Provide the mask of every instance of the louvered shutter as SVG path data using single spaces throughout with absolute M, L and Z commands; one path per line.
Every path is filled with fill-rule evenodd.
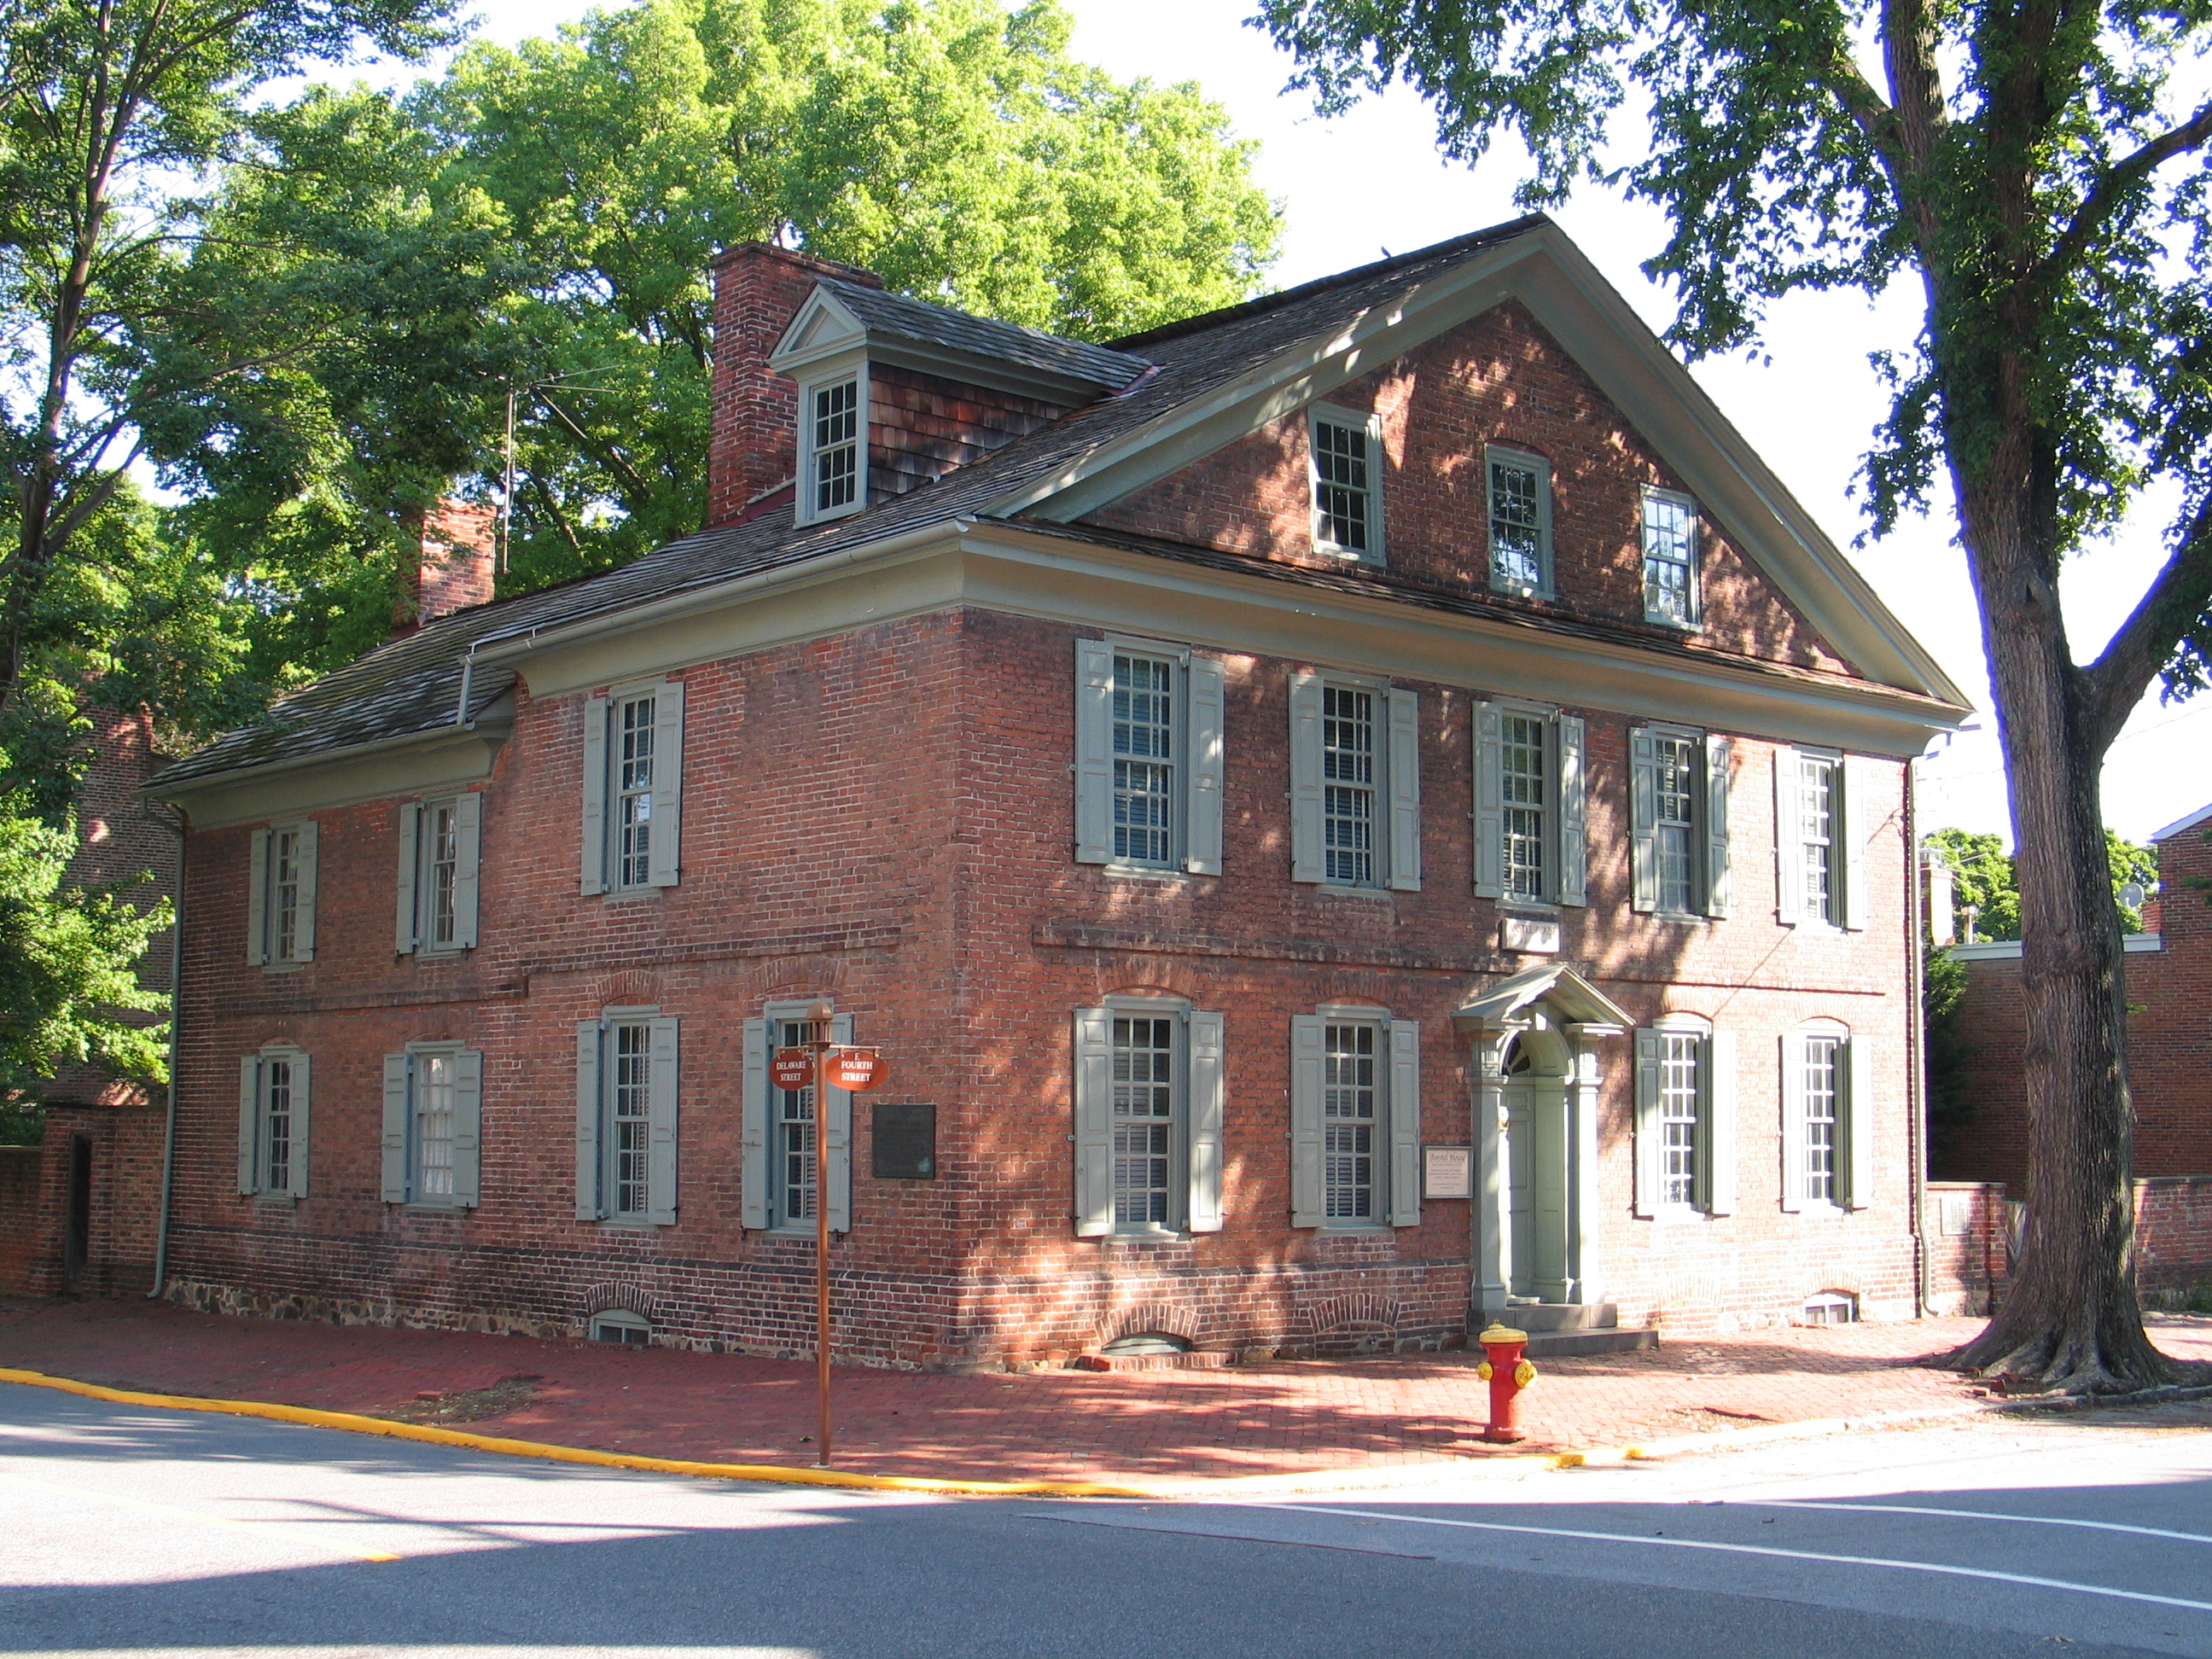
M 603 1026 L 599 1019 L 579 1021 L 576 1029 L 575 1218 L 585 1221 L 600 1220 L 605 1213 L 602 1201 Z
M 453 1123 L 453 1144 L 454 1202 L 464 1207 L 477 1207 L 481 1195 L 481 1121 L 483 1057 L 480 1052 L 464 1049 L 454 1055 Z
M 580 891 L 586 896 L 606 891 L 607 841 L 606 811 L 609 775 L 607 749 L 611 701 L 606 696 L 588 696 L 584 699 L 580 862 Z
M 1842 1109 L 1840 1114 L 1844 1146 L 1838 1161 L 1844 1176 L 1841 1201 L 1850 1210 L 1870 1208 L 1875 1198 L 1875 1158 L 1876 1145 L 1872 1045 L 1864 1036 L 1854 1036 L 1840 1045 Z
M 1805 888 L 1804 846 L 1802 837 L 1802 812 L 1798 757 L 1794 747 L 1777 744 L 1771 759 L 1774 769 L 1776 872 L 1778 889 L 1778 921 L 1784 925 L 1796 926 L 1801 920 Z
M 1656 737 L 1648 727 L 1632 727 L 1630 733 L 1632 863 L 1632 908 L 1638 912 L 1654 912 L 1658 908 L 1659 886 L 1656 841 L 1658 769 Z
M 292 1079 L 292 1137 L 289 1195 L 295 1199 L 304 1198 L 308 1194 L 309 1163 L 312 1148 L 312 1061 L 305 1054 L 295 1053 L 289 1056 Z
M 410 1059 L 405 1053 L 385 1055 L 383 1062 L 381 1167 L 381 1197 L 386 1203 L 407 1203 L 410 1197 L 409 1176 Z
M 1728 738 L 1709 734 L 1705 740 L 1705 915 L 1723 920 L 1730 915 L 1729 798 L 1732 762 L 1732 743 Z
M 1784 1033 L 1780 1038 L 1781 1088 L 1781 1210 L 1795 1213 L 1803 1208 L 1807 1146 L 1805 1116 L 1806 1040 L 1801 1033 Z
M 481 835 L 483 795 L 471 791 L 459 795 L 455 803 L 457 853 L 453 900 L 455 915 L 455 945 L 460 948 L 474 948 L 477 942 L 480 881 Z
M 1707 1146 L 1705 1207 L 1714 1216 L 1733 1215 L 1736 1208 L 1738 1118 L 1738 1036 L 1733 1031 L 1716 1030 L 1708 1041 Z
M 1420 1114 L 1420 1073 L 1419 1025 L 1416 1021 L 1395 1020 L 1388 1025 L 1389 1062 L 1388 1104 L 1390 1150 L 1389 1180 L 1390 1222 L 1393 1226 L 1417 1226 L 1421 1220 L 1419 1153 Z
M 397 954 L 412 954 L 416 948 L 417 877 L 422 807 L 416 803 L 402 804 L 398 817 L 394 949 Z
M 242 1195 L 252 1195 L 259 1188 L 259 1056 L 248 1056 L 242 1060 L 239 1101 L 238 1191 Z
M 1186 869 L 1195 874 L 1222 874 L 1224 851 L 1224 795 L 1225 758 L 1225 678 L 1221 660 L 1194 653 L 1188 672 L 1188 747 Z
M 308 820 L 299 826 L 297 921 L 295 928 L 295 951 L 293 961 L 312 962 L 315 951 L 315 927 L 318 860 L 318 824 Z
M 1835 832 L 1842 850 L 1843 902 L 1837 918 L 1841 926 L 1850 930 L 1866 929 L 1870 912 L 1867 851 L 1870 831 L 1876 819 L 1872 809 L 1875 764 L 1868 756 L 1844 755 L 1836 774 L 1841 787 L 1832 794 L 1841 799 Z
M 1660 1031 L 1640 1028 L 1634 1032 L 1635 1080 L 1634 1185 L 1633 1212 L 1640 1218 L 1656 1215 L 1662 1193 L 1661 1100 L 1663 1075 L 1663 1042 Z
M 1103 640 L 1079 639 L 1076 642 L 1075 684 L 1075 860 L 1099 865 L 1113 862 L 1114 771 L 1112 749 L 1113 648 Z
M 658 888 L 677 885 L 680 878 L 683 754 L 684 720 L 684 687 L 681 683 L 664 682 L 654 689 L 654 738 L 652 831 L 648 848 L 648 884 Z
M 1323 1085 L 1326 1021 L 1319 1016 L 1293 1016 L 1291 1021 L 1291 1086 L 1290 1106 L 1291 1225 L 1297 1228 L 1320 1227 L 1325 1221 L 1323 1170 Z
M 1479 700 L 1474 706 L 1474 890 L 1477 896 L 1497 898 L 1503 895 L 1502 765 L 1501 716 L 1494 702 Z
M 744 1021 L 743 1069 L 740 1109 L 740 1223 L 744 1229 L 765 1229 L 769 1224 L 769 1085 L 768 1069 L 769 1056 L 769 1022 L 761 1018 Z
M 1078 1010 L 1075 1015 L 1073 1036 L 1074 1155 L 1073 1170 L 1075 1233 L 1079 1237 L 1104 1237 L 1114 1232 L 1115 1208 L 1113 1188 L 1111 1015 L 1103 1007 Z
M 673 1224 L 678 1217 L 678 1021 L 672 1017 L 653 1018 L 649 1027 L 649 1089 L 648 1220 L 657 1224 Z
M 251 832 L 249 854 L 250 881 L 247 900 L 248 939 L 246 943 L 246 958 L 251 964 L 260 965 L 269 963 L 267 909 L 270 858 L 272 832 L 265 829 Z
M 817 1104 L 821 1121 L 817 1127 L 823 1150 L 819 1170 L 830 1231 L 843 1233 L 852 1231 L 851 1192 L 852 1095 L 841 1088 L 825 1087 L 826 1100 Z M 851 1044 L 854 1036 L 854 1022 L 851 1014 L 836 1014 L 831 1020 L 830 1040 L 836 1044 Z
M 1292 880 L 1304 883 L 1321 883 L 1325 873 L 1322 763 L 1323 679 L 1319 674 L 1305 672 L 1292 672 L 1289 684 L 1291 805 Z
M 1559 873 L 1556 897 L 1559 904 L 1581 907 L 1587 904 L 1587 852 L 1585 764 L 1585 722 L 1581 717 L 1561 714 L 1555 719 L 1559 765 Z
M 1225 1096 L 1224 1048 L 1224 1017 L 1220 1012 L 1193 1011 L 1188 1017 L 1188 1231 L 1194 1233 L 1219 1231 L 1223 1224 Z
M 1421 884 L 1421 829 L 1419 716 L 1418 693 L 1411 689 L 1394 688 L 1382 694 L 1388 708 L 1389 887 L 1401 890 L 1418 890 Z

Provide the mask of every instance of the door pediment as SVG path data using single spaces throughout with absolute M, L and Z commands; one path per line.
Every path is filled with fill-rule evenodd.
M 1468 1034 L 1519 1029 L 1531 1024 L 1531 1012 L 1539 1008 L 1553 1024 L 1578 1027 L 1588 1035 L 1622 1035 L 1635 1026 L 1634 1018 L 1572 968 L 1554 962 L 1528 969 L 1472 995 L 1453 1014 L 1454 1024 Z

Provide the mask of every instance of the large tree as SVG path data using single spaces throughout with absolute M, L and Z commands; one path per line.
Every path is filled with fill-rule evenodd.
M 2212 107 L 2190 82 L 2212 30 L 2205 0 L 1263 0 L 1260 15 L 1327 108 L 1402 79 L 1435 104 L 1443 148 L 1471 161 L 1501 131 L 1518 136 L 1534 161 L 1522 196 L 1530 206 L 1562 200 L 1577 182 L 1609 181 L 1666 211 L 1673 235 L 1645 268 L 1680 296 L 1673 339 L 1691 356 L 1750 346 L 1771 302 L 1799 290 L 1917 284 L 1924 319 L 1916 350 L 1886 360 L 1894 403 L 1865 470 L 1873 530 L 1884 532 L 1946 482 L 1979 610 L 2011 793 L 2022 922 L 2033 1202 L 2014 1292 L 1959 1362 L 2082 1391 L 2155 1383 L 2173 1371 L 2145 1337 L 2129 1270 L 2132 1226 L 2120 928 L 2110 882 L 2099 794 L 2102 758 L 2134 708 L 2160 678 L 2176 696 L 2202 687 L 2212 668 L 2212 296 L 2206 150 Z M 2168 560 L 2094 660 L 2076 661 L 2059 595 L 2059 572 L 2161 480 L 2179 487 Z

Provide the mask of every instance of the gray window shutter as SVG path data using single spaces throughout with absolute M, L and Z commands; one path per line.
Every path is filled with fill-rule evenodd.
M 1559 773 L 1559 869 L 1556 899 L 1561 905 L 1583 906 L 1587 904 L 1586 789 L 1584 775 L 1585 723 L 1583 718 L 1564 714 L 1555 717 Z
M 1705 1197 L 1707 1212 L 1714 1216 L 1733 1215 L 1736 1208 L 1738 1044 L 1735 1031 L 1716 1030 L 1706 1045 L 1708 1082 Z
M 292 959 L 302 962 L 312 961 L 314 956 L 318 848 L 318 825 L 312 820 L 300 824 L 298 896 L 295 957 Z
M 1780 1038 L 1781 1085 L 1781 1210 L 1794 1213 L 1802 1210 L 1806 1163 L 1805 1106 L 1804 1090 L 1806 1055 L 1804 1037 L 1799 1033 L 1784 1033 Z
M 1657 776 L 1656 743 L 1653 733 L 1644 726 L 1630 728 L 1632 861 L 1632 906 L 1638 912 L 1655 912 L 1659 902 L 1656 846 Z
M 1732 744 L 1729 738 L 1709 734 L 1705 740 L 1705 913 L 1715 919 L 1726 918 L 1730 915 L 1729 801 Z
M 1867 853 L 1869 833 L 1875 821 L 1872 807 L 1875 763 L 1865 756 L 1846 754 L 1838 769 L 1841 803 L 1835 833 L 1842 848 L 1843 903 L 1838 919 L 1841 926 L 1850 930 L 1866 929 L 1870 914 Z
M 842 1233 L 852 1231 L 851 1195 L 852 1093 L 835 1087 L 825 1087 L 819 1126 L 823 1148 L 820 1171 L 830 1230 Z M 835 1014 L 831 1022 L 830 1041 L 839 1044 L 850 1044 L 854 1038 L 854 1022 L 851 1014 Z
M 1075 860 L 1102 865 L 1112 861 L 1113 775 L 1112 735 L 1113 649 L 1103 640 L 1079 639 L 1075 642 Z
M 1474 890 L 1477 896 L 1497 898 L 1503 894 L 1502 760 L 1500 714 L 1495 704 L 1484 699 L 1474 705 Z
M 381 1170 L 381 1197 L 386 1203 L 409 1202 L 410 1058 L 405 1053 L 385 1055 L 383 1062 Z
M 394 949 L 397 954 L 412 954 L 416 946 L 416 887 L 422 808 L 418 804 L 406 803 L 399 808 L 398 823 Z
M 1656 1030 L 1639 1029 L 1634 1032 L 1635 1106 L 1633 1213 L 1639 1218 L 1652 1218 L 1659 1208 L 1662 1189 L 1660 1110 L 1662 1075 L 1663 1046 L 1661 1034 Z
M 1389 1024 L 1389 1066 L 1388 1103 L 1390 1147 L 1389 1189 L 1390 1222 L 1393 1226 L 1415 1226 L 1420 1223 L 1419 1133 L 1420 1130 L 1420 1064 L 1419 1022 L 1395 1019 Z
M 748 1229 L 765 1229 L 769 1224 L 769 1103 L 768 1023 L 763 1018 L 744 1020 L 740 1122 L 740 1225 Z
M 1224 666 L 1218 659 L 1194 654 L 1188 668 L 1188 747 L 1186 869 L 1195 874 L 1220 875 L 1223 865 L 1225 726 L 1225 688 Z
M 1840 1162 L 1844 1172 L 1842 1205 L 1851 1210 L 1863 1210 L 1873 1205 L 1875 1184 L 1874 1163 L 1876 1140 L 1873 1115 L 1872 1045 L 1864 1036 L 1853 1036 L 1842 1045 L 1842 1129 L 1845 1145 Z
M 271 831 L 258 829 L 251 834 L 249 890 L 247 897 L 248 939 L 246 944 L 246 960 L 252 964 L 260 965 L 268 963 L 268 931 L 266 910 Z
M 586 896 L 606 891 L 607 841 L 606 807 L 608 777 L 607 745 L 611 700 L 604 696 L 586 696 L 583 706 L 582 811 L 580 842 L 580 891 Z
M 292 1152 L 289 1195 L 296 1199 L 306 1197 L 308 1191 L 309 1159 L 312 1149 L 312 1061 L 305 1054 L 291 1055 L 293 1095 Z
M 480 875 L 482 793 L 469 791 L 459 796 L 456 802 L 457 856 L 454 888 L 455 945 L 461 948 L 474 948 L 477 942 Z
M 1313 1229 L 1324 1224 L 1323 1155 L 1323 1082 L 1326 1020 L 1318 1016 L 1293 1016 L 1291 1021 L 1291 1226 Z
M 259 1189 L 259 1056 L 249 1056 L 242 1059 L 239 1102 L 238 1192 L 249 1196 Z
M 657 887 L 674 886 L 679 882 L 685 690 L 681 683 L 665 682 L 655 688 L 653 824 L 648 851 L 648 884 Z
M 1077 1237 L 1105 1237 L 1114 1232 L 1115 1218 L 1112 1173 L 1112 1097 L 1111 1015 L 1106 1008 L 1077 1010 L 1073 1030 L 1074 1229 Z
M 454 1200 L 459 1206 L 474 1207 L 479 1203 L 481 1180 L 481 1118 L 483 1057 L 480 1052 L 464 1049 L 454 1055 L 453 1128 L 453 1145 Z
M 1418 692 L 1407 688 L 1395 688 L 1383 694 L 1389 714 L 1387 771 L 1389 822 L 1389 887 L 1401 890 L 1418 890 L 1421 884 L 1420 757 Z
M 1224 1060 L 1224 1017 L 1220 1012 L 1193 1011 L 1188 1016 L 1188 1231 L 1194 1233 L 1219 1231 L 1223 1225 L 1224 1139 L 1225 1082 Z
M 603 1108 L 602 1059 L 604 1036 L 601 1022 L 596 1019 L 577 1022 L 575 1165 L 575 1218 L 580 1220 L 594 1221 L 603 1218 L 601 1126 Z
M 1775 792 L 1776 873 L 1778 887 L 1778 921 L 1784 925 L 1796 926 L 1801 920 L 1804 890 L 1803 844 L 1800 837 L 1801 814 L 1797 753 L 1792 746 L 1778 744 L 1772 751 Z
M 1289 683 L 1291 806 L 1292 881 L 1319 884 L 1324 877 L 1323 834 L 1322 738 L 1323 681 L 1321 675 L 1307 672 L 1293 672 Z
M 665 1016 L 649 1022 L 649 1161 L 648 1220 L 658 1224 L 674 1224 L 678 1216 L 678 1021 Z

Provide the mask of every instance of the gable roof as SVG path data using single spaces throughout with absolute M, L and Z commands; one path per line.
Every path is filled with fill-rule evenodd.
M 1642 323 L 1550 221 L 1538 215 L 1098 347 L 974 318 L 827 277 L 817 289 L 868 324 L 952 349 L 1029 354 L 1025 367 L 1056 374 L 1121 375 L 1118 388 L 929 485 L 825 525 L 794 528 L 788 510 L 691 534 L 617 570 L 443 617 L 277 701 L 264 723 L 225 734 L 154 778 L 149 793 L 175 793 L 225 773 L 308 763 L 367 746 L 388 745 L 468 720 L 512 687 L 515 671 L 501 663 L 543 634 L 621 624 L 625 612 L 705 597 L 715 589 L 836 556 L 850 557 L 966 520 L 1006 517 L 1066 526 L 1094 505 L 1164 475 L 1507 297 L 1521 296 L 1592 371 L 1595 378 L 1826 640 L 1870 681 L 1963 710 L 1965 699 Z
M 2199 825 L 2212 822 L 2212 804 L 2209 804 L 2154 832 L 2149 838 L 2154 843 L 2162 842 L 2184 833 Z

